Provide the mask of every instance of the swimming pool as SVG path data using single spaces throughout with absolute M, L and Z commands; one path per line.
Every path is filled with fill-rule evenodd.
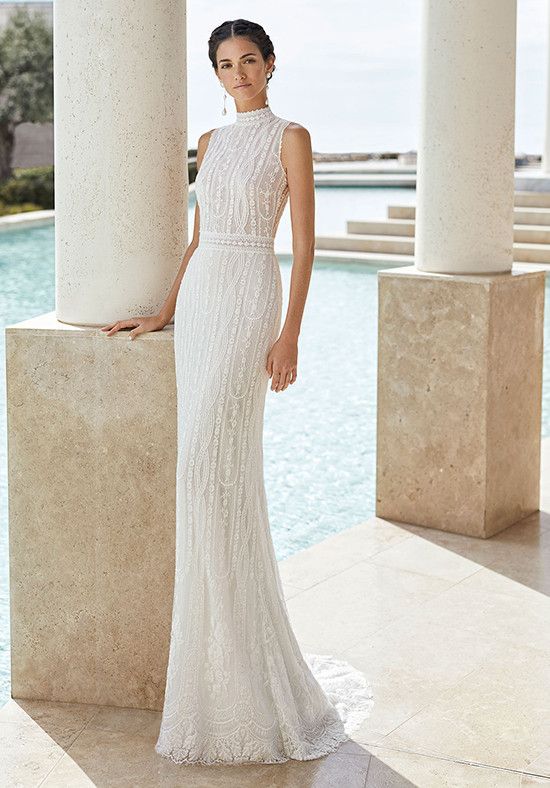
M 267 392 L 264 435 L 265 478 L 271 527 L 278 560 L 372 516 L 375 508 L 376 371 L 377 367 L 377 268 L 358 264 L 316 262 L 304 315 L 299 345 L 298 382 L 281 393 Z M 2 327 L 54 309 L 54 224 L 0 233 L 0 316 Z M 0 500 L 0 706 L 9 699 L 9 647 L 8 556 L 4 334 L 2 329 L 0 343 Z M 545 341 L 542 436 L 550 435 L 549 343 Z M 290 258 L 280 257 L 285 309 L 287 304 L 291 265 Z M 343 230 L 334 214 L 326 232 Z M 550 332 L 550 309 L 545 309 L 545 338 Z M 401 201 L 394 189 L 392 197 L 382 196 L 384 203 Z M 363 217 L 374 215 L 358 208 Z M 345 215 L 354 219 L 348 205 Z

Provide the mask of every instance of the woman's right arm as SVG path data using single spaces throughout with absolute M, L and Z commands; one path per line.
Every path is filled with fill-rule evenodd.
M 172 287 L 161 309 L 157 315 L 132 318 L 115 322 L 101 328 L 109 337 L 123 328 L 133 328 L 128 337 L 133 340 L 136 335 L 151 331 L 162 330 L 172 319 L 174 315 L 177 296 L 181 282 L 189 261 L 199 243 L 200 227 L 200 216 L 198 201 L 195 207 L 193 235 L 184 255 Z M 199 171 L 213 129 L 202 134 L 199 139 L 197 149 L 197 172 Z
M 173 319 L 178 291 L 183 277 L 189 261 L 199 243 L 200 225 L 200 214 L 198 201 L 195 206 L 193 235 L 190 243 L 187 248 L 183 258 L 174 283 L 160 311 L 159 315 L 165 326 Z M 197 172 L 199 171 L 212 131 L 211 130 L 201 135 L 198 142 L 197 151 Z

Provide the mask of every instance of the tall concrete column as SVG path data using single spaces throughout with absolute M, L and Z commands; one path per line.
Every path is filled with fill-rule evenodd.
M 516 0 L 425 0 L 423 7 L 422 83 L 418 160 L 415 250 L 415 265 L 419 270 L 446 273 L 492 273 L 508 271 L 512 268 L 513 242 L 516 5 Z
M 422 104 L 417 186 L 415 265 L 379 272 L 376 515 L 389 519 L 482 538 L 489 537 L 539 509 L 543 325 L 545 272 L 513 260 L 514 128 L 516 0 L 424 0 Z
M 187 243 L 187 176 L 185 3 L 180 0 L 137 3 L 133 0 L 104 0 L 75 4 L 74 0 L 56 0 L 54 7 L 54 85 L 56 268 L 56 319 L 80 325 L 103 325 L 113 320 L 157 311 L 168 293 Z

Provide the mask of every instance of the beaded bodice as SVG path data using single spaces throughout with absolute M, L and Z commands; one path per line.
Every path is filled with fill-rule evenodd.
M 236 120 L 231 124 L 213 130 L 195 182 L 196 196 L 200 211 L 200 243 L 215 241 L 223 244 L 272 249 L 277 227 L 288 196 L 288 186 L 280 155 L 284 128 L 291 122 L 280 118 L 268 107 L 236 113 Z

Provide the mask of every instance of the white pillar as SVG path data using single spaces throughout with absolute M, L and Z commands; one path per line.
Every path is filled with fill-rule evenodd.
M 422 271 L 445 273 L 497 273 L 511 270 L 513 256 L 516 0 L 424 0 L 421 116 L 418 155 L 415 261 L 416 268 Z
M 171 286 L 187 242 L 187 179 L 185 3 L 181 0 L 136 3 L 132 0 L 96 0 L 92 3 L 75 4 L 74 0 L 56 0 L 54 7 L 54 74 L 56 223 L 56 317 L 63 322 L 94 326 L 138 314 L 149 314 L 158 311 Z
M 542 173 L 550 174 L 550 2 L 547 2 L 547 41 L 546 54 L 547 62 L 546 85 L 546 119 L 541 168 Z

